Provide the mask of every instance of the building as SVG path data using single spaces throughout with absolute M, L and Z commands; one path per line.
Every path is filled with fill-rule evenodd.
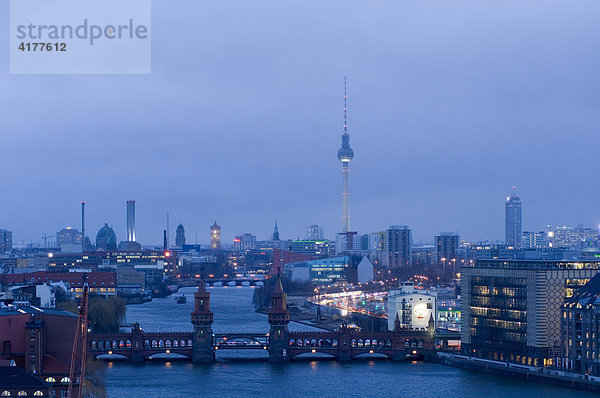
M 99 230 L 96 236 L 96 250 L 117 250 L 117 239 L 114 230 L 105 223 L 103 227 Z
M 280 239 L 280 237 L 277 222 L 275 222 L 274 231 L 273 230 L 272 240 L 275 241 L 279 241 Z
M 38 377 L 27 372 L 23 369 L 14 365 L 14 361 L 9 361 L 12 365 L 5 366 L 4 364 L 0 364 L 0 397 L 50 397 L 52 394 L 50 385 Z
M 5 229 L 0 229 L 0 254 L 5 254 L 6 252 L 10 252 L 12 249 L 12 231 L 9 231 Z
M 309 255 L 278 249 L 273 249 L 273 264 L 271 270 L 271 276 L 275 277 L 284 271 L 286 264 L 311 260 L 315 258 L 315 257 Z
M 549 247 L 549 241 L 548 243 L 547 233 L 543 231 L 537 232 L 530 232 L 526 231 L 522 233 L 521 248 L 526 249 L 540 249 L 544 248 Z
M 249 233 L 245 233 L 241 235 L 236 237 L 233 242 L 233 251 L 238 252 L 243 252 L 247 250 L 252 250 L 256 249 L 257 240 L 256 242 L 256 236 Z
M 576 289 L 582 286 L 600 271 L 600 261 L 578 262 L 570 261 L 512 260 L 478 260 L 471 266 L 461 267 L 462 323 L 462 344 L 466 354 L 487 359 L 512 362 L 535 366 L 548 365 L 560 353 L 562 307 L 565 299 L 571 297 Z
M 300 240 L 295 241 L 291 241 L 290 247 L 289 251 L 309 256 L 318 257 L 328 257 L 335 254 L 335 247 L 333 242 L 327 241 L 318 241 Z
M 211 231 L 211 241 L 210 248 L 213 250 L 221 250 L 221 246 L 220 235 L 221 228 L 215 221 L 213 225 L 212 225 L 210 229 Z
M 354 156 L 354 152 L 350 146 L 350 137 L 347 131 L 348 124 L 347 123 L 347 106 L 346 83 L 346 78 L 344 81 L 344 125 L 343 127 L 344 131 L 342 135 L 342 144 L 337 153 L 337 157 L 342 163 L 343 186 L 342 197 L 343 206 L 342 217 L 342 233 L 346 233 L 350 232 L 349 196 L 349 164 Z
M 69 227 L 67 227 L 56 233 L 56 243 L 58 247 L 65 245 L 81 245 L 82 238 L 82 234 L 76 229 Z
M 473 260 L 505 259 L 514 259 L 516 251 L 514 247 L 506 244 L 485 242 L 471 243 L 467 249 L 467 258 Z
M 320 241 L 324 240 L 324 231 L 322 227 L 318 225 L 311 225 L 306 227 L 306 240 Z
M 285 269 L 285 273 L 290 279 L 303 281 L 310 280 L 311 283 L 317 285 L 328 285 L 336 282 L 340 280 L 344 280 L 355 285 L 360 281 L 366 282 L 373 279 L 373 265 L 367 258 L 360 255 L 346 255 L 342 256 L 311 260 L 286 264 Z
M 557 358 L 556 363 L 557 367 L 576 372 L 600 376 L 600 275 L 599 273 L 581 288 L 574 292 L 573 296 L 566 298 L 562 310 L 561 341 L 561 358 Z
M 511 195 L 507 199 L 505 205 L 505 243 L 518 249 L 521 247 L 522 229 L 522 205 L 521 198 L 516 195 L 516 187 L 511 188 Z
M 426 291 L 415 290 L 413 282 L 401 282 L 399 290 L 393 290 L 388 292 L 388 330 L 395 330 L 399 321 L 400 328 L 406 328 L 424 330 L 432 326 L 435 329 L 437 315 L 436 300 L 436 296 Z
M 361 250 L 361 238 L 356 232 L 350 231 L 348 232 L 340 233 L 336 234 L 335 250 L 336 254 L 347 252 L 351 252 L 357 250 Z
M 390 226 L 390 228 L 386 230 L 386 235 L 384 243 L 384 267 L 387 267 L 391 271 L 408 268 L 412 265 L 412 230 L 407 226 Z
M 185 231 L 185 230 L 182 224 L 180 223 L 177 228 L 176 231 L 176 237 L 175 242 L 176 246 L 181 247 L 182 247 L 186 244 Z
M 589 247 L 599 247 L 599 238 L 598 229 L 579 225 L 577 227 L 565 226 L 556 226 L 548 225 L 547 238 L 549 247 L 556 248 L 570 248 L 581 249 Z
M 127 242 L 136 242 L 135 223 L 135 200 L 130 200 L 126 202 L 127 206 Z
M 457 252 L 459 248 L 460 239 L 457 233 L 450 233 L 446 232 L 439 235 L 435 237 L 434 245 L 435 245 L 436 264 L 444 269 L 449 265 L 451 266 L 458 261 L 458 257 Z
M 72 347 L 77 327 L 77 316 L 64 310 L 33 307 L 23 307 L 18 309 L 10 308 L 0 308 L 0 324 L 3 359 L 13 360 L 17 366 L 38 377 L 51 386 L 57 396 L 64 396 L 68 387 Z M 2 381 L 0 391 L 7 386 Z M 75 369 L 79 369 L 80 364 L 76 363 Z M 33 392 L 26 396 L 34 396 Z M 19 396 L 17 392 L 14 396 Z

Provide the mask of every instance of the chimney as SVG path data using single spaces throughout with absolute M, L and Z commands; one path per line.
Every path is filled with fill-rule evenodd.
M 164 251 L 167 251 L 168 249 L 167 231 L 168 230 L 163 230 L 163 241 Z
M 127 201 L 127 241 L 131 242 L 135 242 L 135 201 L 133 200 L 129 200 L 131 201 Z

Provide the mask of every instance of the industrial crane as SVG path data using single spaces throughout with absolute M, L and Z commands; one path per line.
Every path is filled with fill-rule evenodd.
M 81 398 L 84 378 L 87 347 L 87 341 L 88 327 L 87 323 L 88 315 L 88 293 L 89 287 L 87 283 L 85 283 L 80 304 L 76 333 L 74 339 L 70 365 L 68 392 L 68 398 Z M 75 369 L 78 349 L 80 340 L 81 342 L 80 368 L 79 377 L 79 383 L 76 389 L 73 388 L 73 384 L 75 379 Z M 74 389 L 76 394 L 73 395 Z

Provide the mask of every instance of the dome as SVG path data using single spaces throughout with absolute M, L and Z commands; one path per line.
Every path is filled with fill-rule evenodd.
M 113 229 L 109 226 L 106 222 L 103 227 L 99 230 L 96 236 L 96 250 L 116 250 L 117 245 L 117 241 L 116 236 Z

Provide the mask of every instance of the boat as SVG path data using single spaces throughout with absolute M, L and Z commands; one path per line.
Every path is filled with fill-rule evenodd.
M 176 297 L 176 303 L 178 304 L 182 304 L 187 303 L 187 300 L 185 296 L 183 295 Z

